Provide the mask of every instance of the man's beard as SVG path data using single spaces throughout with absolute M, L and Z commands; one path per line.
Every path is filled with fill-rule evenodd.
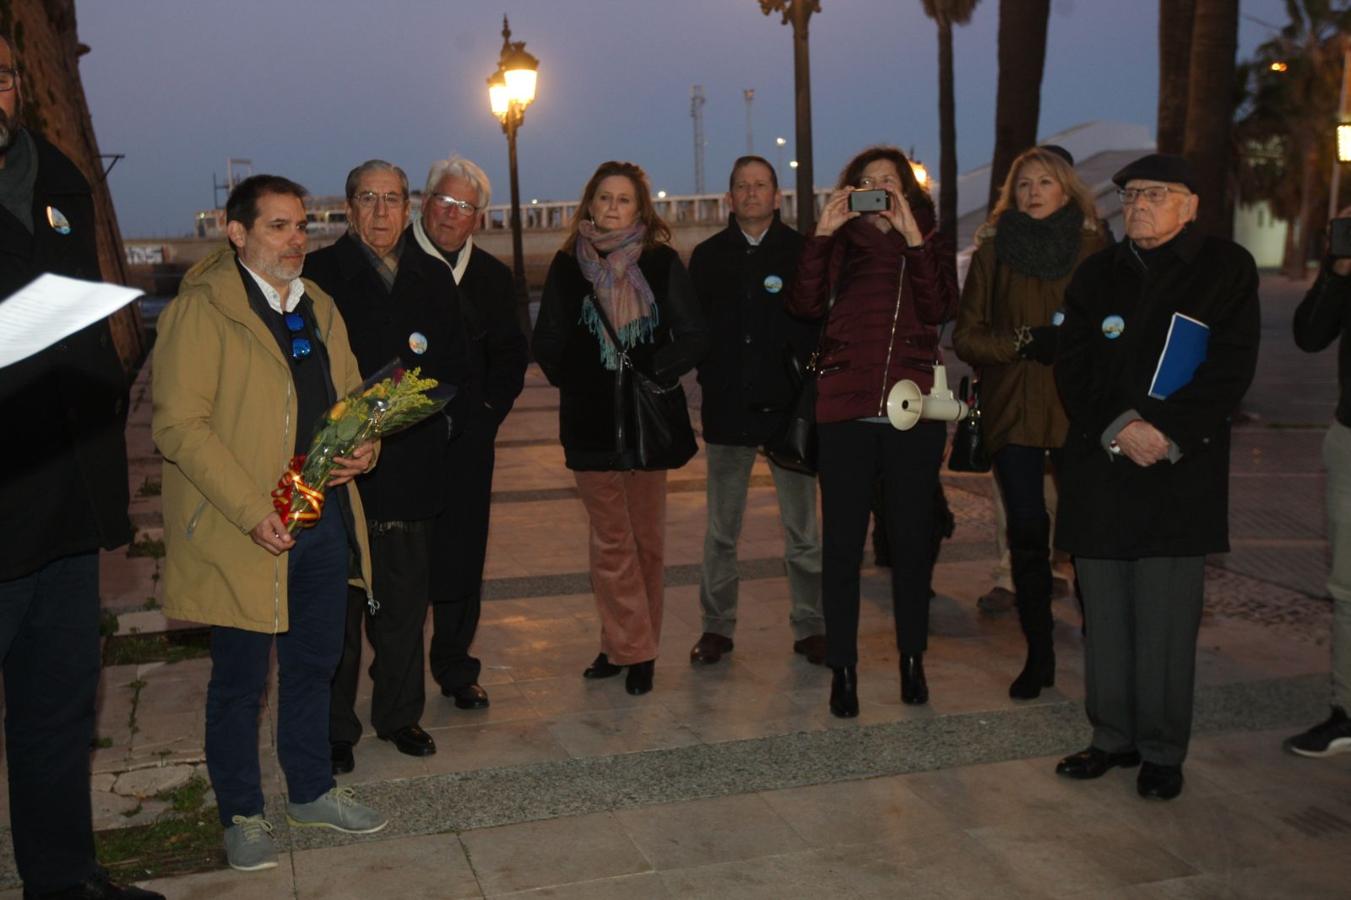
M 0 108 L 0 155 L 5 154 L 14 144 L 21 126 L 21 108 L 16 108 L 15 113 L 12 118 Z

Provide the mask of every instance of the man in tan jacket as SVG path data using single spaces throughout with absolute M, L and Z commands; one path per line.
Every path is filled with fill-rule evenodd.
M 342 649 L 345 600 L 351 557 L 357 555 L 364 584 L 370 585 L 369 557 L 359 496 L 342 486 L 374 464 L 374 447 L 365 444 L 337 462 L 318 522 L 292 536 L 273 506 L 270 492 L 294 455 L 306 453 L 316 425 L 330 405 L 361 383 L 343 322 L 329 297 L 299 276 L 307 246 L 304 188 L 282 177 L 258 175 L 239 183 L 226 202 L 229 244 L 189 270 L 179 295 L 160 317 L 154 360 L 154 439 L 164 458 L 165 606 L 169 615 L 211 624 L 212 669 L 206 704 L 206 755 L 232 868 L 249 871 L 278 865 L 260 782 L 257 723 L 273 641 L 278 660 L 277 754 L 288 784 L 287 818 L 292 826 L 323 826 L 350 833 L 371 833 L 385 827 L 386 819 L 354 800 L 351 789 L 335 787 L 329 760 L 328 721 L 330 683 Z

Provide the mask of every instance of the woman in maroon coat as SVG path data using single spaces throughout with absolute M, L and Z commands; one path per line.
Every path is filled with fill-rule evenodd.
M 931 508 L 946 438 L 944 423 L 924 421 L 904 433 L 893 428 L 886 419 L 886 395 L 897 381 L 910 378 L 926 393 L 932 385 L 934 363 L 941 361 L 937 329 L 954 311 L 958 298 L 953 247 L 936 233 L 933 201 L 919 185 L 903 152 L 882 145 L 864 150 L 848 163 L 803 250 L 788 307 L 798 316 L 826 319 L 818 367 L 818 464 L 823 506 L 823 599 L 829 663 L 834 673 L 829 708 L 838 717 L 858 715 L 856 671 L 860 573 L 874 477 L 882 475 L 892 562 L 892 589 L 903 703 L 922 704 L 929 698 L 923 667 L 928 625 Z M 856 190 L 885 190 L 890 208 L 874 214 L 849 210 L 849 195 Z

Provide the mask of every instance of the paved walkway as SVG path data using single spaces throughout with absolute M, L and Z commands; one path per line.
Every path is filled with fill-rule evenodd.
M 268 707 L 261 739 L 270 814 L 286 852 L 279 869 L 255 875 L 215 870 L 152 883 L 171 897 L 748 897 L 1041 896 L 1090 897 L 1344 896 L 1351 873 L 1351 756 L 1318 763 L 1282 754 L 1280 738 L 1325 716 L 1329 605 L 1321 594 L 1325 552 L 1318 445 L 1335 396 L 1335 360 L 1298 354 L 1288 339 L 1289 314 L 1303 287 L 1270 277 L 1264 283 L 1268 340 L 1233 451 L 1234 552 L 1211 560 L 1199 654 L 1196 734 L 1183 797 L 1168 804 L 1139 801 L 1129 772 L 1078 785 L 1052 775 L 1055 758 L 1086 744 L 1078 613 L 1070 599 L 1057 601 L 1058 684 L 1033 703 L 1013 704 L 1006 687 L 1022 663 L 1023 646 L 1014 615 L 980 616 L 974 599 L 988 587 L 994 552 L 987 477 L 944 476 L 958 525 L 936 571 L 928 670 L 933 700 L 921 709 L 900 704 L 886 570 L 863 569 L 859 719 L 838 721 L 826 712 L 829 672 L 792 655 L 782 538 L 768 469 L 757 463 L 742 542 L 743 580 L 736 650 L 716 667 L 692 668 L 685 655 L 698 634 L 697 569 L 704 531 L 703 454 L 669 478 L 667 617 L 653 694 L 630 698 L 619 680 L 585 682 L 579 673 L 596 652 L 598 626 L 586 579 L 586 518 L 556 441 L 556 395 L 536 372 L 501 434 L 483 620 L 477 646 L 492 707 L 459 712 L 429 684 L 424 726 L 437 738 L 439 754 L 414 760 L 369 737 L 356 746 L 357 770 L 341 780 L 392 817 L 388 830 L 365 839 L 287 830 Z M 94 770 L 100 829 L 150 821 L 165 809 L 153 796 L 200 771 L 203 701 L 208 662 L 200 660 L 105 668 Z M 157 559 L 106 557 L 104 603 L 125 631 L 171 628 L 158 611 Z M 133 491 L 158 479 L 142 378 L 129 431 Z M 137 498 L 132 512 L 145 538 L 159 536 L 157 496 Z M 0 885 L 16 883 L 6 841 L 0 841 Z

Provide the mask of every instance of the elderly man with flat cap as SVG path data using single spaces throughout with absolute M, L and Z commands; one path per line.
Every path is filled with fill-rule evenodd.
M 1126 240 L 1085 260 L 1068 287 L 1054 373 L 1070 422 L 1061 471 L 1056 546 L 1074 555 L 1084 599 L 1086 710 L 1094 731 L 1091 746 L 1060 761 L 1056 773 L 1073 779 L 1096 779 L 1112 768 L 1141 766 L 1136 787 L 1142 797 L 1169 800 L 1180 794 L 1191 727 L 1196 644 L 1202 608 L 1205 555 L 1228 551 L 1227 505 L 1231 418 L 1253 377 L 1259 341 L 1258 278 L 1252 256 L 1233 242 L 1201 233 L 1194 224 L 1199 203 L 1192 169 L 1182 157 L 1154 154 L 1134 161 L 1114 176 L 1124 210 Z

